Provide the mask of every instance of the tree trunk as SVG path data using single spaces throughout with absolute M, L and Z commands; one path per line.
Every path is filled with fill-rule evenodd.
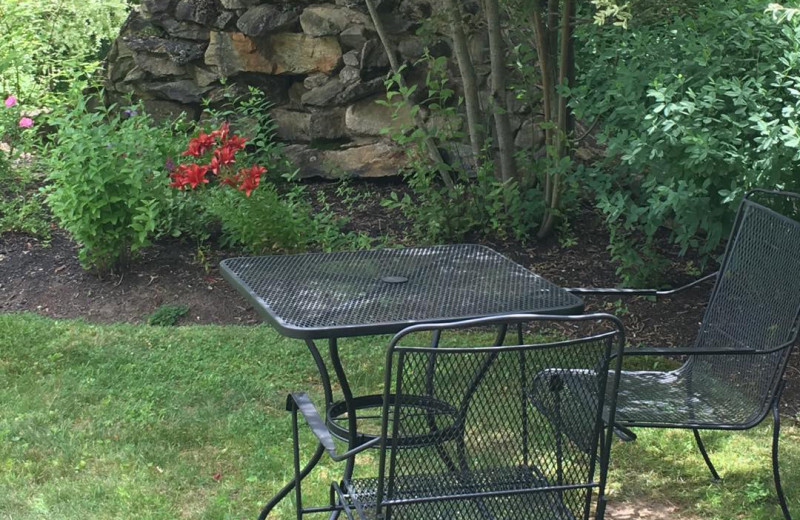
M 503 42 L 500 25 L 498 0 L 485 0 L 484 4 L 488 28 L 491 64 L 492 92 L 492 100 L 498 145 L 501 177 L 504 182 L 516 177 L 516 167 L 514 155 L 514 145 L 507 108 L 506 97 L 505 68 L 505 55 L 503 49 Z
M 392 70 L 396 77 L 399 84 L 404 92 L 406 89 L 406 85 L 401 73 L 396 57 L 375 6 L 373 0 L 365 0 L 370 15 L 376 31 L 387 55 Z M 448 189 L 454 188 L 454 183 L 450 175 L 445 166 L 444 161 L 432 137 L 429 136 L 425 138 L 425 144 L 431 160 L 435 162 L 440 176 L 443 182 Z M 412 110 L 416 127 L 424 127 L 424 122 L 418 110 Z M 409 109 L 413 108 L 412 103 L 404 93 L 404 102 L 408 105 Z
M 481 120 L 481 109 L 478 94 L 477 77 L 469 51 L 466 37 L 463 28 L 461 10 L 456 0 L 446 0 L 446 9 L 448 13 L 450 26 L 454 44 L 454 49 L 463 83 L 467 120 L 468 131 L 474 160 L 477 165 L 483 144 L 483 130 Z
M 550 234 L 554 227 L 561 201 L 562 186 L 564 173 L 561 169 L 561 160 L 570 154 L 570 143 L 574 129 L 573 117 L 568 105 L 568 96 L 560 94 L 559 86 L 570 87 L 574 85 L 575 72 L 573 31 L 575 14 L 575 0 L 537 0 L 532 12 L 531 19 L 534 31 L 534 43 L 537 53 L 542 82 L 544 120 L 547 125 L 545 129 L 545 143 L 547 150 L 547 160 L 554 167 L 546 169 L 544 177 L 544 190 L 545 212 L 537 236 L 542 238 Z

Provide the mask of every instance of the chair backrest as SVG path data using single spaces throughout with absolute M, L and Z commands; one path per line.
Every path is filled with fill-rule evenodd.
M 607 385 L 616 388 L 624 339 L 621 323 L 610 315 L 593 315 L 560 318 L 522 315 L 449 324 L 412 327 L 395 336 L 388 351 L 383 412 L 383 443 L 379 465 L 376 502 L 379 511 L 392 518 L 491 518 L 497 520 L 528 518 L 589 518 L 592 493 L 603 496 L 611 431 L 604 432 L 604 405 L 613 422 L 616 394 L 606 392 Z M 561 334 L 580 325 L 587 334 L 562 341 L 549 342 L 527 331 L 553 320 L 570 322 L 571 327 L 561 327 Z M 486 327 L 497 328 L 496 336 L 486 331 Z
M 761 351 L 772 349 L 796 339 L 800 309 L 800 222 L 774 209 L 776 203 L 786 214 L 800 210 L 800 196 L 789 193 L 755 191 L 745 197 L 741 204 L 715 286 L 694 347 L 705 349 L 753 349 Z M 691 382 L 695 391 L 716 393 L 718 398 L 727 398 L 730 402 L 732 421 L 757 422 L 763 419 L 782 376 L 791 349 L 787 348 L 768 355 L 692 356 L 686 366 L 691 370 Z M 763 198 L 771 202 L 768 206 L 755 201 Z

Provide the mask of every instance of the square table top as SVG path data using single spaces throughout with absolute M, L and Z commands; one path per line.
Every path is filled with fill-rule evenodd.
M 509 313 L 578 314 L 583 311 L 583 301 L 497 252 L 485 246 L 467 244 L 363 251 L 231 258 L 220 262 L 222 275 L 230 283 L 281 333 L 290 337 L 311 339 L 393 333 L 416 323 L 452 321 Z

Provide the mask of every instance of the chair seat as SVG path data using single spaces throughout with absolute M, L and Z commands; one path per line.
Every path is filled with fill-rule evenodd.
M 630 427 L 712 428 L 749 428 L 762 419 L 767 410 L 768 400 L 754 400 L 748 387 L 691 372 L 690 368 L 685 365 L 678 369 L 666 372 L 656 371 L 621 371 L 617 401 L 615 424 Z M 551 392 L 547 391 L 547 382 L 555 375 L 559 376 L 568 392 L 558 412 L 560 416 L 558 422 L 563 432 L 581 449 L 588 452 L 591 448 L 591 431 L 582 426 L 577 418 L 596 405 L 595 396 L 591 391 L 597 380 L 593 373 L 585 370 L 545 370 L 535 376 L 529 395 L 532 404 L 549 417 L 551 421 L 556 421 L 556 412 L 551 401 Z M 611 395 L 612 378 L 608 378 L 608 395 Z M 751 382 L 743 378 L 744 385 Z
M 685 366 L 671 372 L 644 371 L 622 371 L 617 403 L 616 423 L 625 426 L 651 426 L 668 425 L 672 427 L 684 425 L 712 428 L 722 425 L 729 427 L 750 427 L 754 421 L 758 421 L 766 411 L 762 400 L 755 401 L 750 397 L 751 393 L 731 382 L 691 373 Z
M 478 498 L 440 500 L 393 506 L 392 519 L 420 520 L 464 520 L 471 519 L 518 520 L 524 518 L 540 520 L 574 520 L 575 516 L 568 509 L 575 510 L 585 496 L 575 490 L 563 491 L 544 490 L 519 494 Z M 396 476 L 392 499 L 397 500 L 455 496 L 473 493 L 543 488 L 552 484 L 539 475 L 535 468 L 519 467 L 493 470 L 427 475 Z M 355 479 L 345 483 L 347 495 L 355 511 L 362 511 L 361 519 L 368 520 L 374 519 L 378 479 Z M 565 501 L 570 502 L 571 508 L 566 506 Z

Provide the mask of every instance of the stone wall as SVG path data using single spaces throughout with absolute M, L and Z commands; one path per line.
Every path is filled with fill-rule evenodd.
M 203 98 L 213 103 L 223 99 L 222 80 L 245 93 L 250 85 L 263 90 L 274 105 L 272 116 L 278 125 L 278 136 L 289 144 L 287 151 L 304 176 L 392 176 L 405 163 L 404 153 L 381 136 L 380 130 L 393 125 L 389 108 L 374 102 L 385 97 L 384 79 L 390 65 L 362 0 L 330 0 L 326 3 L 312 3 L 302 0 L 142 0 L 139 9 L 132 12 L 111 50 L 106 68 L 109 91 L 112 95 L 131 94 L 143 101 L 148 111 L 158 118 L 186 112 L 191 118 L 198 118 Z M 420 20 L 432 14 L 439 0 L 375 0 L 401 61 L 412 63 L 422 55 L 423 45 L 414 34 Z M 449 44 L 442 38 L 434 52 L 449 56 Z M 516 118 L 520 135 L 526 134 L 521 116 Z M 483 43 L 479 38 L 474 45 L 476 54 L 480 54 Z M 399 118 L 400 123 L 411 122 L 407 113 Z

